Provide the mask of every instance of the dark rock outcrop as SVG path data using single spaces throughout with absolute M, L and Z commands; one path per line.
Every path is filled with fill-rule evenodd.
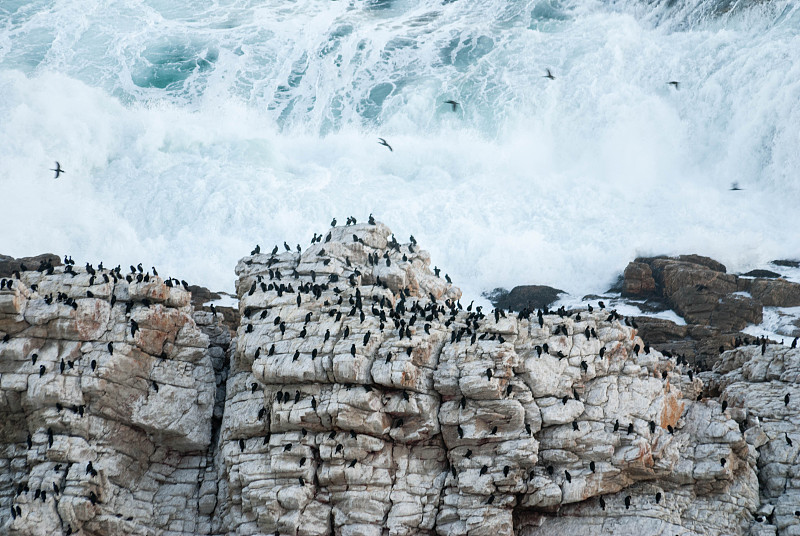
M 774 276 L 779 275 L 768 271 L 754 271 L 747 274 L 758 276 L 754 278 L 727 273 L 726 267 L 713 259 L 697 255 L 683 255 L 676 257 L 660 257 L 638 258 L 626 266 L 622 287 L 623 296 L 656 302 L 660 301 L 686 319 L 687 326 L 678 326 L 666 320 L 637 318 L 644 338 L 657 348 L 686 356 L 689 361 L 703 367 L 710 367 L 718 358 L 719 348 L 731 349 L 736 339 L 746 337 L 740 331 L 748 325 L 762 323 L 764 306 L 792 307 L 800 305 L 800 285 Z
M 515 287 L 509 292 L 504 289 L 496 289 L 491 293 L 485 296 L 497 307 L 505 310 L 520 311 L 526 308 L 531 309 L 543 309 L 548 307 L 558 299 L 559 295 L 566 293 L 562 290 L 543 285 L 526 285 Z

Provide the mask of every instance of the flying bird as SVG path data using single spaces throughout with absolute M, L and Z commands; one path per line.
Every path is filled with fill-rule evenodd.
M 552 74 L 549 68 L 547 68 L 546 71 L 547 75 L 542 76 L 551 80 L 555 80 L 555 78 Z
M 449 100 L 445 101 L 446 104 L 450 104 L 453 112 L 457 111 L 457 107 L 459 106 L 459 103 L 453 100 Z
M 393 149 L 392 148 L 385 139 L 381 138 L 377 138 L 379 139 L 379 144 L 386 147 L 392 152 L 393 152 Z
M 61 167 L 59 162 L 57 160 L 56 162 L 56 168 L 50 170 L 55 172 L 55 176 L 54 179 L 55 179 L 59 178 L 60 174 L 63 173 L 67 173 Z
M 677 91 L 679 88 L 679 82 L 677 81 L 672 81 L 668 82 L 668 85 L 672 85 Z
M 743 190 L 739 187 L 738 182 L 734 182 L 731 187 L 730 190 L 731 191 L 740 191 Z

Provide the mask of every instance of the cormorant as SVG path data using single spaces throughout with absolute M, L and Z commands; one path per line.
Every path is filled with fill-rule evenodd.
M 55 172 L 55 176 L 54 179 L 55 179 L 59 178 L 60 174 L 63 173 L 67 173 L 61 167 L 59 162 L 57 160 L 56 162 L 56 168 L 50 170 Z
M 550 69 L 548 67 L 546 70 L 547 75 L 542 76 L 551 80 L 555 80 L 555 78 L 552 74 Z
M 392 148 L 385 139 L 381 138 L 377 138 L 379 139 L 379 144 L 386 147 L 392 152 L 393 152 L 393 149 Z
M 453 100 L 446 100 L 445 102 L 446 104 L 450 104 L 452 108 L 452 111 L 455 112 L 459 103 Z

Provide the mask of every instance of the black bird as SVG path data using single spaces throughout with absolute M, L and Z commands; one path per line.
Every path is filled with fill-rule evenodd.
M 49 447 L 52 447 L 53 443 L 53 432 L 51 428 L 48 428 L 48 432 L 47 430 L 48 436 L 48 443 Z
M 590 470 L 594 473 L 596 469 L 596 466 L 594 461 L 590 461 Z
M 465 454 L 464 456 L 466 459 L 470 459 L 473 453 L 474 452 L 470 449 L 468 449 Z
M 291 451 L 292 447 L 292 445 L 291 443 L 287 443 L 284 447 L 284 452 Z
M 679 82 L 677 81 L 672 81 L 668 82 L 668 85 L 672 85 L 677 91 L 679 88 Z
M 32 447 L 32 437 L 30 433 L 29 434 L 28 432 L 26 441 L 28 449 L 31 449 Z
M 575 431 L 579 431 L 579 425 L 577 421 L 573 421 L 572 424 L 573 430 Z
M 487 500 L 486 504 L 491 504 L 493 503 L 495 499 L 495 495 L 493 494 L 491 494 Z
M 721 405 L 722 407 L 721 411 L 724 412 L 727 408 L 728 404 L 727 401 L 723 400 Z
M 454 112 L 456 111 L 459 104 L 459 103 L 453 100 L 446 100 L 445 102 L 446 104 L 450 104 L 452 108 L 453 113 Z
M 649 426 L 651 434 L 655 432 L 656 424 L 655 422 L 651 420 L 648 424 L 649 424 Z
M 570 475 L 569 471 L 565 470 L 565 477 L 567 481 L 567 482 L 571 483 L 571 473 Z
M 722 467 L 724 467 L 725 466 L 727 461 L 726 458 L 721 458 L 720 461 Z
M 459 425 L 457 427 L 457 431 L 460 439 L 464 437 L 464 433 L 463 428 Z
M 159 390 L 158 384 L 153 380 L 152 382 L 152 386 L 155 391 L 156 392 L 160 391 Z
M 605 502 L 602 496 L 601 498 L 600 496 L 599 500 L 599 504 L 602 510 L 605 510 Z
M 481 469 L 479 474 L 482 476 L 483 475 L 488 471 L 488 467 L 487 465 L 483 465 Z
M 619 421 L 618 418 L 615 422 L 614 427 L 614 432 L 617 432 L 619 428 Z
M 507 477 L 510 471 L 510 467 L 506 465 L 503 469 L 504 476 Z
M 492 370 L 491 368 L 487 368 L 486 373 L 488 382 L 489 381 L 490 381 L 492 377 Z
M 357 459 L 352 459 L 349 465 L 350 468 L 356 467 L 355 466 L 357 462 Z
M 56 162 L 56 168 L 50 170 L 55 172 L 55 176 L 54 179 L 55 179 L 59 178 L 60 174 L 65 173 L 67 173 L 61 167 L 59 162 L 57 160 Z
M 655 498 L 657 504 L 659 504 L 662 497 L 662 496 L 661 492 L 657 492 Z
M 379 144 L 386 147 L 392 152 L 393 152 L 393 149 L 392 148 L 385 139 L 381 138 L 377 138 L 379 139 Z
M 548 67 L 546 70 L 547 75 L 542 76 L 551 80 L 554 80 L 555 78 L 552 74 L 550 69 Z
M 463 410 L 466 406 L 466 403 L 467 401 L 465 396 L 462 396 L 461 400 L 460 401 L 460 405 Z
M 785 407 L 786 405 L 787 407 L 790 400 L 790 394 L 787 393 L 784 398 Z
M 626 496 L 624 501 L 626 509 L 626 510 L 630 508 L 631 502 L 631 496 L 629 495 L 627 496 Z
M 628 434 L 632 434 L 634 430 L 634 426 L 633 423 L 630 423 L 628 426 L 627 432 Z
M 107 346 L 108 352 L 109 350 L 110 355 L 113 355 L 113 343 L 111 342 L 109 342 Z
M 43 365 L 41 365 L 39 371 L 39 376 L 42 377 L 46 371 L 46 367 Z

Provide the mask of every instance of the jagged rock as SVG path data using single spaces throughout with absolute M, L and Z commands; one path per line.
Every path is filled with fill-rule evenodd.
M 783 279 L 751 279 L 739 278 L 739 285 L 742 291 L 749 292 L 754 298 L 766 306 L 789 307 L 800 306 L 800 284 L 787 281 Z
M 684 355 L 693 363 L 710 368 L 716 362 L 719 346 L 729 349 L 741 330 L 749 324 L 759 324 L 763 318 L 763 305 L 800 304 L 800 285 L 780 279 L 745 278 L 726 273 L 725 266 L 709 258 L 696 255 L 682 255 L 677 257 L 638 258 L 629 264 L 624 273 L 623 292 L 626 296 L 662 300 L 684 318 L 688 324 L 685 329 L 671 325 L 665 321 L 649 321 L 640 317 L 636 320 L 643 328 L 652 344 L 659 349 Z
M 800 349 L 790 349 L 781 345 L 768 345 L 763 349 L 758 346 L 741 347 L 725 353 L 712 372 L 703 374 L 710 388 L 720 393 L 720 399 L 727 401 L 729 407 L 747 427 L 745 438 L 757 456 L 760 505 L 755 513 L 762 518 L 754 524 L 753 534 L 800 534 L 800 483 L 797 472 L 797 457 L 800 450 L 800 423 L 797 419 L 797 408 L 800 403 L 800 389 L 797 384 L 800 377 Z
M 23 271 L 18 279 L 4 280 L 0 294 L 0 336 L 9 335 L 0 345 L 0 439 L 4 446 L 0 458 L 0 532 L 13 535 L 66 534 L 68 530 L 82 534 L 200 533 L 208 528 L 197 515 L 197 484 L 207 462 L 205 453 L 211 439 L 210 419 L 214 397 L 213 373 L 208 349 L 209 339 L 193 322 L 188 294 L 180 288 L 167 288 L 159 277 L 143 283 L 125 281 L 122 274 L 97 269 L 95 277 L 78 267 L 69 275 L 60 265 L 51 272 Z M 9 516 L 11 508 L 19 508 L 19 515 Z M 30 490 L 16 493 L 20 485 Z
M 754 463 L 736 423 L 719 411 L 719 403 L 695 401 L 703 386 L 696 376 L 692 381 L 658 351 L 646 352 L 637 332 L 603 310 L 567 315 L 522 315 L 458 308 L 459 290 L 430 273 L 428 255 L 409 244 L 394 244 L 388 229 L 381 224 L 340 227 L 302 253 L 253 254 L 236 266 L 242 323 L 227 389 L 226 411 L 219 446 L 222 480 L 218 531 L 225 533 L 383 534 L 515 534 L 522 530 L 519 520 L 536 514 L 544 531 L 561 528 L 553 508 L 582 508 L 599 497 L 632 492 L 638 499 L 649 484 L 686 498 L 677 515 L 664 508 L 661 516 L 678 527 L 693 524 L 704 533 L 742 533 L 750 525 L 745 514 L 755 507 Z M 742 489 L 738 508 L 721 507 L 731 489 Z M 730 515 L 707 520 L 695 503 Z M 407 468 L 417 468 L 410 486 Z
M 526 308 L 531 309 L 543 309 L 548 307 L 558 299 L 559 295 L 564 293 L 564 291 L 547 286 L 541 285 L 526 285 L 515 287 L 509 292 L 504 289 L 497 289 L 487 296 L 491 303 L 497 307 L 508 310 L 516 311 L 520 311 Z
M 621 292 L 623 296 L 640 297 L 649 297 L 654 295 L 656 290 L 656 284 L 652 274 L 652 270 L 648 264 L 634 261 L 628 264 L 624 272 L 623 281 Z
M 429 255 L 414 243 L 399 244 L 384 224 L 333 227 L 303 252 L 252 253 L 236 265 L 240 320 L 234 339 L 217 314 L 193 310 L 189 293 L 155 278 L 129 281 L 106 270 L 93 278 L 82 269 L 24 272 L 0 293 L 0 533 L 65 535 L 68 527 L 83 534 L 248 535 L 393 535 L 694 534 L 698 535 L 796 533 L 796 453 L 787 446 L 795 431 L 794 407 L 800 360 L 798 351 L 752 345 L 724 353 L 714 372 L 700 374 L 657 351 L 642 337 L 717 340 L 718 327 L 639 320 L 640 326 L 605 309 L 549 313 L 489 311 L 460 304 L 461 290 L 431 272 Z M 653 280 L 676 282 L 712 277 L 712 285 L 730 286 L 723 268 L 701 257 L 699 267 L 673 275 L 666 259 L 654 259 Z

